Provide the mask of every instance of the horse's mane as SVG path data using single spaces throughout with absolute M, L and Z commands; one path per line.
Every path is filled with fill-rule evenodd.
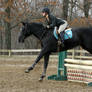
M 30 22 L 32 23 L 27 22 L 25 23 L 29 25 L 29 27 L 32 26 L 30 27 L 35 29 L 34 33 L 35 32 L 37 34 L 41 35 L 42 33 L 42 38 L 46 36 L 52 35 L 53 33 L 52 34 L 53 30 L 54 29 L 47 29 L 42 23 L 38 22 Z
M 36 27 L 44 28 L 44 25 L 43 24 L 39 22 L 40 23 L 36 22 L 31 22 L 30 24 Z

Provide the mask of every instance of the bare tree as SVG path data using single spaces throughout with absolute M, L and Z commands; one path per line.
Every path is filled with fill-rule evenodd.
M 7 6 L 5 10 L 6 15 L 5 18 L 5 22 L 4 20 L 5 24 L 5 42 L 6 46 L 5 44 L 6 48 L 7 49 L 11 49 L 11 35 L 10 24 L 11 26 L 10 21 L 10 13 L 11 11 L 10 6 L 12 2 L 10 1 L 12 0 L 5 0 L 5 3 Z
M 62 18 L 62 15 L 64 19 L 67 20 L 67 19 L 73 21 L 74 18 L 80 18 L 82 15 L 84 18 L 84 14 L 87 18 L 89 16 L 91 8 L 92 0 L 84 0 L 84 3 L 83 0 L 0 0 L 0 30 L 2 30 L 2 32 L 0 32 L 0 44 L 3 44 L 2 46 L 0 45 L 2 49 L 3 48 L 9 49 L 14 48 L 20 48 L 23 46 L 18 43 L 17 42 L 18 35 L 19 29 L 21 26 L 20 22 L 22 21 L 33 22 L 40 22 L 44 23 L 44 19 L 41 15 L 41 11 L 43 7 L 47 6 L 55 16 Z M 37 40 L 38 39 L 32 38 L 30 37 L 26 43 L 25 48 L 34 48 L 32 47 L 38 48 L 35 46 L 39 46 L 37 44 L 39 43 Z M 35 43 L 38 43 L 36 44 L 34 44 L 34 43 L 35 40 Z
M 88 0 L 84 0 L 84 11 L 85 17 L 87 17 L 88 19 L 89 14 L 90 4 Z
M 69 0 L 63 0 L 63 17 L 66 21 L 67 20 L 68 14 L 68 12 Z

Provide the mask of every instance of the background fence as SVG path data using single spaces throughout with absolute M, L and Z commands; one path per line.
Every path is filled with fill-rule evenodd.
M 39 54 L 40 50 L 41 49 L 15 49 L 17 50 L 13 49 L 15 50 L 11 49 L 13 50 L 0 50 L 0 57 L 4 56 L 2 57 L 6 56 L 10 56 L 8 57 L 15 56 L 20 56 L 18 57 L 25 56 L 35 57 Z M 80 50 L 70 49 L 72 50 L 68 50 L 67 53 L 67 58 L 78 59 L 86 59 L 91 60 L 92 59 L 92 55 L 86 51 L 82 49 Z M 58 58 L 58 53 L 53 53 L 51 56 L 51 57 Z

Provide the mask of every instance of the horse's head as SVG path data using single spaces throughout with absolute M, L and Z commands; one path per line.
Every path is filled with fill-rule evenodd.
M 28 23 L 22 22 L 23 26 L 19 36 L 18 41 L 23 43 L 26 38 L 32 34 L 35 36 L 39 39 L 41 39 L 45 32 L 46 31 L 42 23 L 37 23 L 31 22 L 33 23 Z
M 30 24 L 25 22 L 22 22 L 23 25 L 20 32 L 18 40 L 19 42 L 23 43 L 26 38 L 31 35 L 30 26 Z

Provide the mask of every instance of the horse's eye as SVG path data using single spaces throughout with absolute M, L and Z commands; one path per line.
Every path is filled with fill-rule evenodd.
M 24 27 L 22 27 L 22 31 L 25 31 L 27 29 Z

